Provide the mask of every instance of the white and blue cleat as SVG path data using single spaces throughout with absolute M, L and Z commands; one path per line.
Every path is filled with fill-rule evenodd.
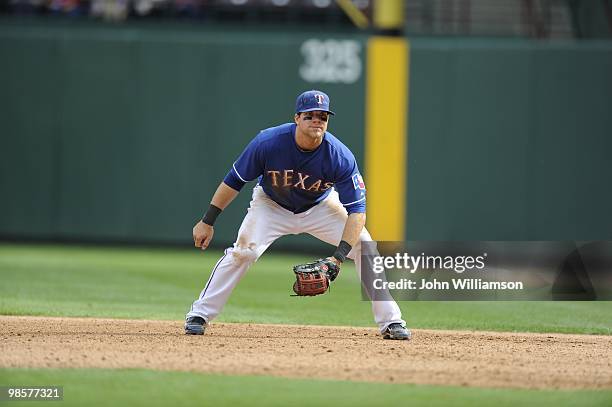
M 203 318 L 199 317 L 188 317 L 185 322 L 185 334 L 190 335 L 203 335 L 207 324 Z
M 382 335 L 384 339 L 399 340 L 410 340 L 412 335 L 410 331 L 399 323 L 392 323 L 383 331 Z

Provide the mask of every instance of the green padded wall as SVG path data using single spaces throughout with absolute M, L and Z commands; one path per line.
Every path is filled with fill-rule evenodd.
M 409 239 L 468 240 L 591 240 L 612 238 L 612 115 L 612 42 L 543 43 L 520 41 L 482 40 L 413 39 L 411 45 L 407 211 L 407 235 Z
M 8 25 L 0 28 L 0 57 L 2 64 L 0 79 L 0 131 L 2 146 L 0 169 L 0 237 L 81 239 L 99 241 L 190 242 L 192 225 L 201 216 L 217 186 L 249 140 L 264 128 L 292 120 L 295 97 L 304 90 L 320 87 L 332 96 L 332 106 L 337 113 L 329 129 L 346 143 L 363 164 L 364 73 L 351 81 L 305 81 L 298 73 L 306 58 L 300 49 L 306 40 L 350 40 L 358 60 L 353 62 L 363 66 L 364 37 L 328 36 L 317 33 L 288 33 L 206 30 L 169 30 L 150 27 L 109 27 L 98 25 Z M 220 246 L 232 243 L 249 202 L 251 186 L 247 186 L 219 221 L 214 240 Z M 319 249 L 323 248 L 311 238 L 281 240 L 278 245 Z
M 0 195 L 0 237 L 47 238 L 82 240 L 189 243 L 192 224 L 202 213 L 216 187 L 244 145 L 262 128 L 291 119 L 295 95 L 305 89 L 321 88 L 331 93 L 337 114 L 329 128 L 354 151 L 362 168 L 364 160 L 364 61 L 366 37 L 339 34 L 231 31 L 216 29 L 167 29 L 129 26 L 4 24 L 0 28 Z M 612 171 L 612 118 L 612 46 L 610 42 L 541 43 L 518 40 L 439 39 L 411 38 L 407 210 L 407 237 L 411 239 L 609 239 L 612 228 L 610 183 Z M 305 59 L 300 47 L 310 38 L 348 40 L 358 44 L 362 74 L 353 83 L 306 82 L 298 72 Z M 246 188 L 221 218 L 215 240 L 221 247 L 232 242 L 248 203 L 249 192 Z M 322 249 L 312 238 L 285 238 L 277 246 Z

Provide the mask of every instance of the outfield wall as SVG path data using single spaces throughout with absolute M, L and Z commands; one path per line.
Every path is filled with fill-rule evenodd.
M 390 200 L 386 191 L 403 178 L 390 173 L 383 189 L 368 183 L 365 155 L 367 48 L 367 37 L 316 33 L 252 32 L 194 28 L 173 30 L 150 27 L 87 25 L 7 25 L 0 26 L 0 141 L 0 237 L 190 243 L 192 225 L 202 213 L 216 187 L 245 143 L 264 127 L 291 119 L 295 95 L 304 89 L 321 88 L 331 94 L 336 115 L 329 127 L 355 152 L 370 189 L 369 214 L 383 213 Z M 403 208 L 403 228 L 391 227 L 399 239 L 612 239 L 612 197 L 609 186 L 612 176 L 612 75 L 612 45 L 608 42 L 548 43 L 503 40 L 413 39 L 409 41 L 405 87 L 396 87 L 396 92 L 406 92 L 407 174 L 396 186 L 406 201 L 390 202 Z M 220 219 L 214 239 L 223 246 L 233 241 L 250 196 L 247 187 Z M 322 248 L 312 239 L 286 238 L 275 246 Z M 381 114 L 397 105 L 383 96 L 376 110 Z M 372 134 L 373 143 L 385 142 L 386 134 Z M 381 223 L 392 226 L 393 218 Z
M 612 46 L 612 42 L 584 42 L 550 43 L 529 41 L 416 39 L 411 41 L 408 172 L 406 236 L 411 239 L 520 240 L 612 240 Z
M 262 129 L 293 120 L 295 97 L 302 91 L 323 86 L 333 97 L 333 107 L 337 114 L 330 126 L 363 163 L 363 43 L 363 37 L 322 37 L 317 33 L 276 33 L 206 30 L 169 31 L 165 29 L 93 26 L 64 27 L 65 26 L 0 26 L 0 57 L 2 64 L 0 79 L 0 132 L 2 136 L 0 231 L 1 236 L 128 241 L 190 242 L 192 225 L 201 217 L 218 185 L 248 141 Z M 217 243 L 227 244 L 233 241 L 247 208 L 252 186 L 246 186 L 237 200 L 220 218 L 215 235 Z M 316 246 L 313 239 L 289 240 L 287 244 Z M 333 59 L 336 52 L 344 53 L 343 59 Z

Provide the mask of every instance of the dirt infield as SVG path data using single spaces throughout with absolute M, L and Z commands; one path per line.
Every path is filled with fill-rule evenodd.
M 248 375 L 267 375 L 288 377 L 484 387 L 590 389 L 612 388 L 612 336 L 415 330 L 411 341 L 383 341 L 376 329 L 339 327 L 217 323 L 208 328 L 205 336 L 187 336 L 183 334 L 182 322 L 102 319 L 24 317 L 0 316 L 0 367 L 72 368 L 77 367 L 102 368 L 138 368 Z

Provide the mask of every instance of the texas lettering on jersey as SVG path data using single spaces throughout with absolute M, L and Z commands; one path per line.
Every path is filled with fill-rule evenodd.
M 223 182 L 238 191 L 248 182 L 257 179 L 259 184 L 268 196 L 282 207 L 295 213 L 302 213 L 326 198 L 333 188 L 338 192 L 340 200 L 349 214 L 356 212 L 365 212 L 365 185 L 359 171 L 355 158 L 349 149 L 329 132 L 325 133 L 321 145 L 314 151 L 304 151 L 299 149 L 295 141 L 295 123 L 288 123 L 261 131 L 247 146 L 235 162 Z
M 284 170 L 280 171 L 272 170 L 268 170 L 267 173 L 270 177 L 272 181 L 271 183 L 273 187 L 291 187 L 314 192 L 320 192 L 325 191 L 333 186 L 334 182 L 325 182 L 320 179 L 314 179 L 310 180 L 311 176 L 300 172 L 296 172 L 293 170 Z

